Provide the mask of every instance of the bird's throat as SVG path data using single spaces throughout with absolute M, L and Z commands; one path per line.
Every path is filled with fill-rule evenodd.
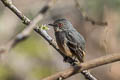
M 61 32 L 62 30 L 58 28 L 54 28 L 55 32 Z

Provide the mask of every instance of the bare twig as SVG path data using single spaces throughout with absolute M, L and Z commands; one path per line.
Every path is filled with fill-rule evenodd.
M 63 77 L 61 78 L 65 79 L 71 76 L 80 72 L 84 70 L 90 69 L 100 66 L 111 63 L 115 62 L 120 61 L 120 53 L 115 54 L 109 55 L 108 55 L 101 57 L 97 59 L 92 60 L 87 62 L 85 62 L 79 65 L 72 67 L 71 67 L 67 69 L 57 73 L 53 75 L 43 79 L 41 80 L 56 80 L 60 78 L 58 77 Z
M 50 6 L 50 4 L 46 5 L 41 9 L 40 14 L 31 21 L 25 16 L 13 5 L 11 0 L 1 0 L 4 4 L 4 5 L 10 9 L 12 11 L 22 20 L 24 24 L 28 25 L 25 29 L 14 38 L 7 43 L 0 51 L 2 53 L 9 50 L 13 47 L 18 43 L 24 40 L 28 37 L 30 33 L 39 21 L 43 19 L 44 14 L 46 13 Z
M 23 12 L 21 12 L 13 5 L 11 0 L 1 0 L 6 7 L 7 7 L 19 17 L 24 23 L 24 24 L 29 25 L 31 22 L 26 16 L 21 13 Z M 57 46 L 56 42 L 44 31 L 37 28 L 38 27 L 40 26 L 36 26 L 36 28 L 34 28 L 34 31 L 38 33 L 40 35 L 47 41 L 48 41 L 49 44 L 54 48 L 56 49 L 54 50 L 56 50 L 64 57 L 66 57 L 59 49 Z M 45 5 L 42 9 L 39 14 L 41 17 L 44 16 L 44 15 L 49 9 L 52 5 L 50 2 L 49 4 Z M 1 49 L 0 52 L 4 52 L 6 50 Z M 12 44 L 12 41 L 11 42 Z M 13 42 L 14 42 L 14 41 L 13 40 Z M 11 45 L 11 44 L 10 43 L 10 45 Z
M 7 7 L 19 17 L 23 22 L 23 23 L 28 25 L 30 22 L 30 20 L 19 11 L 13 4 L 11 0 L 1 0 L 6 7 Z
M 7 7 L 19 17 L 23 22 L 23 23 L 27 25 L 32 24 L 31 27 L 34 25 L 36 24 L 31 23 L 31 21 L 23 14 L 21 13 L 23 12 L 21 12 L 13 5 L 11 0 L 1 0 L 6 7 Z M 66 57 L 59 49 L 57 46 L 56 41 L 55 43 L 54 39 L 51 38 L 46 32 L 46 31 L 39 29 L 37 28 L 40 26 L 36 26 L 36 28 L 34 28 L 35 33 L 36 32 L 44 38 L 54 49 L 60 53 L 63 57 L 64 59 Z M 27 36 L 23 37 L 25 36 L 20 36 L 24 34 L 24 30 L 21 34 L 17 35 L 17 37 L 10 41 L 6 46 L 2 46 L 0 49 L 0 53 L 8 52 L 10 48 L 11 50 L 12 46 L 16 44 L 17 41 L 17 43 L 23 39 L 27 38 L 25 37 Z M 49 4 L 45 5 L 39 13 L 39 17 L 43 17 L 44 15 L 49 9 L 52 5 L 50 2 Z M 70 57 L 69 62 L 69 63 L 73 62 L 73 61 Z M 30 31 L 31 33 L 31 28 Z
M 105 22 L 96 21 L 93 19 L 92 19 L 89 17 L 87 15 L 83 10 L 82 12 L 83 16 L 85 20 L 86 21 L 90 22 L 94 25 L 107 26 L 108 24 L 105 20 Z M 80 6 L 79 0 L 74 0 L 76 8 L 79 8 L 77 9 L 82 10 Z
M 32 20 L 25 29 L 14 38 L 8 42 L 5 46 L 7 46 L 7 47 L 3 49 L 8 49 L 5 51 L 8 51 L 15 46 L 15 45 L 28 38 L 31 32 L 35 26 L 35 25 L 44 17 L 40 15 L 42 14 L 39 15 Z
M 92 23 L 92 25 L 98 25 L 103 26 L 107 26 L 108 24 L 109 23 L 105 22 L 96 21 L 87 16 L 84 16 L 84 19 L 87 21 Z

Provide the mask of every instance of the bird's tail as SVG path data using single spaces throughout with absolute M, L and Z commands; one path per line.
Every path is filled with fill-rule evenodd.
M 95 78 L 88 70 L 85 70 L 81 72 L 84 76 L 86 79 L 91 80 L 99 80 Z

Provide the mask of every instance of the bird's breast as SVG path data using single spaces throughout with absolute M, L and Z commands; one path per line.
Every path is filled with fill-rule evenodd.
M 65 39 L 66 37 L 64 32 L 57 32 L 55 33 L 56 39 L 56 41 L 59 48 L 65 55 L 70 57 L 71 55 L 72 57 L 72 54 L 67 45 L 65 41 Z
M 61 51 L 63 51 L 64 54 L 64 48 L 63 47 L 65 36 L 66 35 L 62 32 L 56 32 L 55 35 L 57 44 Z

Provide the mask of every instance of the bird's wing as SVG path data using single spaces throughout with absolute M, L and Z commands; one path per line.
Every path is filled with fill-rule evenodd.
M 84 43 L 84 40 L 80 39 L 83 37 L 78 34 L 80 33 L 71 32 L 69 31 L 66 36 L 67 40 L 67 45 L 72 53 L 75 55 L 80 62 L 83 62 L 83 58 L 85 54 L 84 50 L 84 46 L 86 46 L 82 43 Z

